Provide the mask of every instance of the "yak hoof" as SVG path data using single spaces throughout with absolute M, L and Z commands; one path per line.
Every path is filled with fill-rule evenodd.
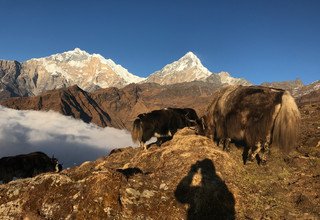
M 260 165 L 266 165 L 267 164 L 267 160 L 266 159 L 262 159 L 260 162 Z
M 223 149 L 223 151 L 230 152 L 230 146 L 224 146 Z
M 261 155 L 263 156 L 259 157 L 260 161 L 259 159 L 259 165 L 266 165 L 267 163 L 267 159 L 266 155 Z
M 245 162 L 244 164 L 247 165 L 247 164 L 251 164 L 255 161 L 249 159 L 249 157 Z
M 247 159 L 246 162 L 246 164 L 249 164 L 254 162 L 255 158 L 252 154 L 250 154 Z

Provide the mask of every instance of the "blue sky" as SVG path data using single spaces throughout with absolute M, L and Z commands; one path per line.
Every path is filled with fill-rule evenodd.
M 256 84 L 264 82 L 291 80 L 299 78 L 306 84 L 320 79 L 320 1 L 316 0 L 236 0 L 232 1 L 196 0 L 121 0 L 107 1 L 90 0 L 84 1 L 64 0 L 0 0 L 0 59 L 24 61 L 36 57 L 41 57 L 73 49 L 78 47 L 90 53 L 98 53 L 113 60 L 128 69 L 131 73 L 141 76 L 146 76 L 179 58 L 189 51 L 193 51 L 207 68 L 213 72 L 226 71 L 235 77 L 242 77 Z

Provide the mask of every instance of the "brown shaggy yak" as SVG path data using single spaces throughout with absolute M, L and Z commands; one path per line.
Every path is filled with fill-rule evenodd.
M 199 126 L 199 134 L 205 135 L 213 139 L 223 146 L 225 150 L 228 150 L 230 141 L 244 143 L 245 147 L 243 156 L 244 164 L 248 159 L 252 161 L 256 157 L 259 162 L 266 162 L 266 156 L 269 151 L 269 145 L 276 146 L 285 152 L 289 152 L 295 146 L 297 139 L 300 121 L 300 113 L 294 99 L 288 91 L 260 86 L 230 86 L 224 88 L 217 92 L 208 108 L 206 113 L 201 119 Z

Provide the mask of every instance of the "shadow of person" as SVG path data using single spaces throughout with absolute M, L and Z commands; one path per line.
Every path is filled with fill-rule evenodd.
M 189 172 L 179 183 L 174 193 L 177 200 L 181 203 L 185 204 L 189 204 L 189 207 L 187 215 L 187 220 L 200 219 L 235 219 L 235 201 L 232 193 L 228 189 L 228 188 L 222 179 L 216 174 L 214 165 L 210 159 L 205 159 L 201 161 L 198 161 L 192 165 Z

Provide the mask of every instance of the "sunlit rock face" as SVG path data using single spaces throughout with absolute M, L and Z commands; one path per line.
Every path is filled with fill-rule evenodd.
M 25 80 L 21 77 L 20 77 L 22 69 L 22 67 L 20 63 L 16 61 L 12 61 L 0 60 L 0 99 L 2 99 L 10 97 L 25 96 L 29 95 L 29 93 Z

